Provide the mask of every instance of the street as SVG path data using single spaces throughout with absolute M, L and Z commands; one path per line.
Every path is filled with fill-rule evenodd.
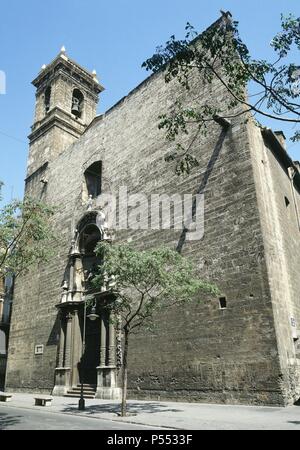
M 65 414 L 57 413 L 58 412 L 53 413 L 46 411 L 18 408 L 0 405 L 0 430 L 139 430 L 156 429 L 153 427 L 148 427 L 144 425 L 137 425 L 108 420 L 88 418 Z
M 208 404 L 200 403 L 129 400 L 127 405 L 128 417 L 119 417 L 120 409 L 120 402 L 115 400 L 86 399 L 86 406 L 84 411 L 78 411 L 78 398 L 54 397 L 50 407 L 35 406 L 34 399 L 34 394 L 24 393 L 13 393 L 10 403 L 0 403 L 0 430 L 66 430 L 153 430 L 157 429 L 170 430 L 300 430 L 300 406 L 295 406 L 282 407 Z

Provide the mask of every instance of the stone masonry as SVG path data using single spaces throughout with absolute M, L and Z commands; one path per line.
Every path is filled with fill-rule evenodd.
M 81 68 L 63 52 L 33 82 L 37 88 L 37 106 L 30 147 L 26 189 L 29 194 L 58 207 L 52 223 L 57 237 L 53 245 L 56 254 L 50 261 L 40 265 L 16 282 L 10 334 L 6 390 L 52 392 L 59 363 L 61 333 L 76 340 L 71 357 L 69 386 L 79 381 L 76 375 L 83 329 L 70 335 L 60 324 L 61 318 L 56 307 L 60 301 L 76 228 L 87 212 L 85 170 L 98 161 L 102 161 L 102 192 L 117 194 L 121 186 L 126 186 L 129 194 L 174 194 L 203 193 L 205 201 L 204 237 L 197 241 L 185 241 L 179 230 L 124 230 L 116 233 L 115 242 L 130 242 L 138 248 L 151 248 L 163 244 L 180 251 L 196 263 L 201 278 L 217 284 L 226 302 L 226 308 L 220 308 L 219 298 L 203 296 L 183 310 L 178 307 L 156 318 L 157 326 L 154 332 L 143 332 L 132 339 L 129 368 L 129 392 L 131 398 L 162 399 L 231 403 L 288 405 L 300 398 L 300 354 L 299 343 L 300 321 L 299 278 L 300 258 L 299 229 L 294 201 L 300 210 L 300 173 L 285 150 L 279 137 L 270 130 L 258 128 L 252 120 L 247 123 L 240 117 L 234 118 L 228 130 L 215 122 L 211 123 L 208 136 L 199 138 L 194 147 L 200 165 L 188 176 L 177 177 L 172 165 L 165 162 L 164 157 L 171 148 L 162 131 L 158 129 L 159 115 L 171 109 L 177 99 L 184 105 L 200 104 L 210 95 L 217 102 L 222 102 L 228 94 L 219 83 L 204 87 L 195 76 L 187 93 L 176 81 L 166 84 L 162 73 L 151 76 L 102 116 L 95 117 L 97 96 L 103 89 L 93 75 Z M 71 114 L 72 93 L 76 87 L 85 93 L 85 117 L 79 119 Z M 45 113 L 43 104 L 45 89 L 51 85 L 51 110 Z M 98 212 L 99 196 L 90 200 L 90 210 Z M 74 320 L 74 311 L 81 311 L 82 306 L 78 297 L 75 310 L 70 308 Z M 289 176 L 290 166 L 296 171 L 292 182 Z M 37 345 L 44 346 L 41 354 L 34 353 Z M 109 381 L 117 387 L 119 382 L 116 370 L 116 379 Z

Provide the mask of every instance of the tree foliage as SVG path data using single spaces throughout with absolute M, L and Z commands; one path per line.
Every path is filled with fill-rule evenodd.
M 16 276 L 27 271 L 30 266 L 48 258 L 50 254 L 50 242 L 53 237 L 49 220 L 53 213 L 53 209 L 40 202 L 26 197 L 24 201 L 15 200 L 0 209 L 0 275 L 4 276 L 10 274 Z
M 110 289 L 114 294 L 117 300 L 110 305 L 116 315 L 121 317 L 123 325 L 132 331 L 143 325 L 151 329 L 153 325 L 154 312 L 175 305 L 180 305 L 194 300 L 194 295 L 199 291 L 216 294 L 216 288 L 209 283 L 199 280 L 195 268 L 192 263 L 177 252 L 166 247 L 161 247 L 150 250 L 138 251 L 128 244 L 112 245 L 101 241 L 97 247 L 97 254 L 101 256 L 103 262 L 99 267 L 99 272 L 93 280 L 93 284 L 99 286 L 103 285 L 107 279 L 115 281 L 109 283 Z
M 168 248 L 162 247 L 150 250 L 138 251 L 128 245 L 112 245 L 101 241 L 95 250 L 103 262 L 99 267 L 99 272 L 95 277 L 93 281 L 94 286 L 99 288 L 109 280 L 108 285 L 114 299 L 107 306 L 111 313 L 112 321 L 116 327 L 121 325 L 124 335 L 123 378 L 123 390 L 122 415 L 126 415 L 127 369 L 129 337 L 132 333 L 140 332 L 141 328 L 152 329 L 155 325 L 155 320 L 158 313 L 164 314 L 168 308 L 177 305 L 184 305 L 188 302 L 194 302 L 196 294 L 205 293 L 217 295 L 218 289 L 210 283 L 199 280 L 195 268 L 192 263 L 177 252 Z
M 173 113 L 161 115 L 159 127 L 166 129 L 166 136 L 168 140 L 175 141 L 180 133 L 188 134 L 189 128 L 192 124 L 196 125 L 196 129 L 190 142 L 186 147 L 177 142 L 175 150 L 164 158 L 168 161 L 176 161 L 176 173 L 189 172 L 197 163 L 197 159 L 190 153 L 196 137 L 200 134 L 206 134 L 208 123 L 221 118 L 227 120 L 244 114 L 247 118 L 250 114 L 269 118 L 286 123 L 295 124 L 296 129 L 291 139 L 295 141 L 300 139 L 300 132 L 297 128 L 300 123 L 300 68 L 299 63 L 290 62 L 289 58 L 292 52 L 300 50 L 300 18 L 296 18 L 292 15 L 281 17 L 281 30 L 270 43 L 275 53 L 274 61 L 260 60 L 252 58 L 246 45 L 240 37 L 237 21 L 232 20 L 231 13 L 222 13 L 222 17 L 202 34 L 198 34 L 189 22 L 186 27 L 186 37 L 182 40 L 177 40 L 174 35 L 168 40 L 165 46 L 158 47 L 155 54 L 143 63 L 143 67 L 153 72 L 164 71 L 166 84 L 175 78 L 185 89 L 190 90 L 191 75 L 196 73 L 203 84 L 210 84 L 216 81 L 224 87 L 228 94 L 227 99 L 220 104 L 209 99 L 197 108 L 185 109 L 177 100 Z M 250 83 L 254 92 L 251 97 L 247 97 L 247 87 Z

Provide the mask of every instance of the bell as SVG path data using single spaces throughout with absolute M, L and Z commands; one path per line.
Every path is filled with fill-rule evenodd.
M 72 105 L 72 111 L 71 109 L 72 114 L 77 115 L 81 114 L 80 113 L 80 107 L 79 100 L 77 98 L 73 98 Z
M 72 114 L 77 115 L 78 115 L 80 111 L 79 110 L 79 105 L 73 105 L 72 108 Z

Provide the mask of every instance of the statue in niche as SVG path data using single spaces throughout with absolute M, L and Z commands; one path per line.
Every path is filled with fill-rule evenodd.
M 88 211 L 92 211 L 93 207 L 93 199 L 92 195 L 89 195 L 89 198 L 87 202 L 87 209 Z
M 84 270 L 84 278 L 85 290 L 87 291 L 93 289 L 92 280 L 98 272 L 98 267 L 96 263 L 92 263 L 94 264 L 88 269 Z
M 96 224 L 98 227 L 101 233 L 102 239 L 105 240 L 109 239 L 108 234 L 108 225 L 106 220 L 106 216 L 102 208 L 101 208 L 96 217 Z

